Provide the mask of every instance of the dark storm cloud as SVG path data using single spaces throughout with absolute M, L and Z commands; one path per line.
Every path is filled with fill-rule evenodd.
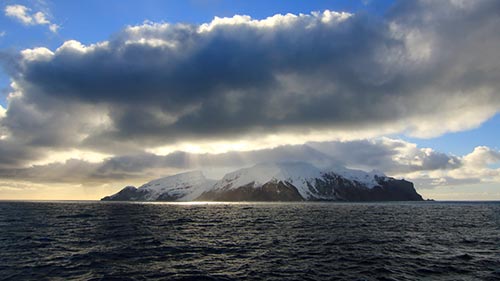
M 105 104 L 109 106 L 109 112 L 114 128 L 88 136 L 85 145 L 100 147 L 101 142 L 120 141 L 125 138 L 148 143 L 155 137 L 163 142 L 196 137 L 218 138 L 258 129 L 266 131 L 280 126 L 312 124 L 331 117 L 325 112 L 338 112 L 318 108 L 324 101 L 311 99 L 302 93 L 294 93 L 288 98 L 289 87 L 276 80 L 276 76 L 289 74 L 312 77 L 337 70 L 331 65 L 339 64 L 348 57 L 360 52 L 355 49 L 370 47 L 355 42 L 341 43 L 330 42 L 320 38 L 336 38 L 341 41 L 355 31 L 365 41 L 376 41 L 366 25 L 349 20 L 339 23 L 334 20 L 329 24 L 323 24 L 320 17 L 292 19 L 291 24 L 277 24 L 272 27 L 258 27 L 253 24 L 217 25 L 210 31 L 200 33 L 197 26 L 176 25 L 171 27 L 147 26 L 127 30 L 107 44 L 81 52 L 68 43 L 48 59 L 23 61 L 17 81 L 24 94 L 22 102 L 39 107 L 53 106 L 47 100 L 55 99 L 64 101 L 68 104 L 78 103 Z M 20 136 L 34 132 L 18 120 L 30 118 L 13 105 L 4 123 Z M 174 48 L 158 46 L 152 40 L 168 41 L 178 45 Z M 47 135 L 58 131 L 46 126 L 36 125 Z M 150 40 L 146 45 L 133 41 L 136 36 Z M 32 143 L 41 146 L 51 142 L 47 138 Z M 283 107 L 296 109 L 283 115 L 279 112 Z M 270 99 L 275 99 L 273 109 L 268 106 Z M 54 133 L 54 147 L 60 138 Z M 306 24 L 312 25 L 311 31 L 306 31 Z M 43 108 L 48 111 L 59 112 L 53 108 Z M 69 126 L 54 126 L 61 129 Z
M 500 68 L 500 34 L 498 30 L 500 5 L 498 1 L 423 1 L 398 1 L 385 17 L 372 17 L 366 14 L 351 15 L 328 12 L 305 15 L 279 15 L 260 21 L 240 16 L 228 19 L 215 19 L 210 24 L 200 25 L 179 24 L 175 25 L 149 23 L 141 26 L 128 27 L 105 42 L 84 46 L 76 41 L 68 41 L 56 51 L 41 48 L 23 51 L 20 55 L 1 55 L 13 81 L 6 117 L 0 119 L 1 151 L 7 151 L 6 143 L 14 143 L 28 151 L 32 148 L 69 149 L 82 148 L 114 154 L 138 154 L 146 148 L 186 141 L 230 140 L 250 135 L 257 139 L 266 135 L 314 130 L 392 130 L 425 136 L 475 127 L 500 109 Z M 446 168 L 449 159 L 444 155 L 434 154 L 423 163 L 431 168 Z M 391 157 L 391 151 L 377 150 L 367 161 L 367 166 L 376 166 Z M 0 162 L 15 162 L 7 153 L 0 155 Z M 163 162 L 150 154 L 145 161 Z M 113 165 L 118 166 L 128 158 L 117 158 Z
M 94 180 L 92 176 L 93 172 L 98 166 L 98 164 L 91 163 L 81 160 L 71 159 L 61 163 L 52 163 L 44 165 L 36 165 L 25 168 L 0 169 L 0 177 L 3 179 L 14 179 L 23 180 L 29 182 L 40 182 L 63 183 L 82 183 Z
M 26 162 L 38 159 L 43 156 L 42 152 L 32 148 L 28 147 L 21 143 L 16 143 L 9 140 L 0 140 L 0 170 L 5 169 L 9 169 L 14 168 L 26 163 Z

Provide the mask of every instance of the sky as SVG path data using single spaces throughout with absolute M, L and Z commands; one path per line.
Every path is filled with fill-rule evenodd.
M 171 1 L 87 1 L 83 2 L 38 0 L 20 1 L 0 1 L 0 199 L 97 199 L 115 192 L 125 185 L 138 185 L 152 179 L 188 170 L 201 169 L 208 177 L 217 178 L 234 169 L 270 161 L 304 161 L 316 164 L 331 161 L 351 168 L 381 171 L 390 176 L 411 180 L 423 197 L 441 200 L 500 200 L 500 114 L 500 33 L 500 2 L 495 0 L 335 1 L 234 1 L 212 0 Z

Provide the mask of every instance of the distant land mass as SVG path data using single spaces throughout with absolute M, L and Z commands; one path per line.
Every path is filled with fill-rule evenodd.
M 367 172 L 339 167 L 324 169 L 320 169 L 308 163 L 302 162 L 282 162 L 278 163 L 263 163 L 226 174 L 222 179 L 217 181 L 206 178 L 201 171 L 193 171 L 170 176 L 154 180 L 139 187 L 127 186 L 117 193 L 100 199 L 106 201 L 230 201 L 423 201 L 422 196 L 417 193 L 412 183 L 403 179 L 395 179 L 377 171 Z

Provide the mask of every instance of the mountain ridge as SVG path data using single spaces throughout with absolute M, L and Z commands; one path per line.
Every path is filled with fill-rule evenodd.
M 412 183 L 407 181 L 394 179 L 376 171 L 366 172 L 338 166 L 325 169 L 320 169 L 310 163 L 297 161 L 289 161 L 285 162 L 272 162 L 260 163 L 250 167 L 237 170 L 227 174 L 221 179 L 216 181 L 205 178 L 201 171 L 192 171 L 162 178 L 151 181 L 138 188 L 127 186 L 116 194 L 104 197 L 102 201 L 396 201 L 419 201 L 423 200 L 414 188 Z

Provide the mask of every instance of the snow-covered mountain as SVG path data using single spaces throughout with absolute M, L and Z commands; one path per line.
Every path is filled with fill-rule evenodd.
M 249 185 L 254 188 L 258 188 L 267 183 L 272 182 L 286 182 L 294 186 L 302 197 L 305 198 L 309 197 L 308 187 L 308 183 L 321 176 L 320 170 L 310 164 L 303 162 L 284 162 L 282 163 L 265 163 L 256 165 L 250 168 L 241 169 L 226 175 L 219 181 L 215 185 L 211 190 L 216 192 L 226 190 L 236 189 L 240 187 Z
M 103 198 L 103 200 L 133 200 L 156 201 L 188 201 L 192 200 L 209 201 L 314 201 L 322 200 L 335 201 L 357 201 L 422 200 L 421 196 L 416 192 L 411 182 L 390 178 L 379 172 L 366 172 L 338 166 L 322 169 L 305 162 L 280 162 L 276 163 L 261 163 L 249 168 L 242 169 L 226 174 L 220 181 L 212 181 L 205 178 L 201 172 L 191 172 L 154 180 L 136 189 L 132 187 L 127 187 L 115 195 Z
M 304 200 L 309 201 L 325 200 L 332 201 L 375 201 L 398 200 L 422 200 L 421 196 L 416 193 L 412 183 L 402 180 L 398 180 L 386 176 L 382 173 L 374 171 L 368 173 L 363 171 L 348 169 L 344 167 L 335 167 L 321 170 L 310 164 L 302 162 L 282 162 L 280 163 L 265 163 L 256 165 L 250 168 L 241 169 L 226 175 L 209 190 L 202 194 L 198 199 L 203 200 L 228 201 L 300 201 Z
M 131 186 L 127 186 L 119 192 L 113 195 L 105 197 L 101 200 L 108 201 L 192 201 L 213 186 L 216 181 L 205 178 L 201 171 L 192 171 L 162 178 L 151 181 L 137 188 Z

